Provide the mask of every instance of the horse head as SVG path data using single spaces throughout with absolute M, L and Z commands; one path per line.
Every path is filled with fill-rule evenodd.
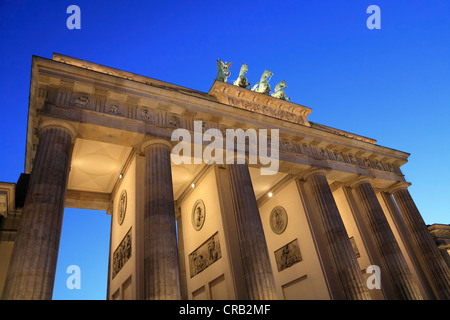
M 285 88 L 287 88 L 287 84 L 286 84 L 285 80 L 280 81 L 276 86 L 276 89 Z
M 273 76 L 273 73 L 268 70 L 265 70 L 261 78 L 261 81 L 259 82 L 264 82 L 269 80 L 269 78 Z
M 246 63 L 243 63 L 241 67 L 240 72 L 241 75 L 245 74 L 248 70 L 248 67 Z

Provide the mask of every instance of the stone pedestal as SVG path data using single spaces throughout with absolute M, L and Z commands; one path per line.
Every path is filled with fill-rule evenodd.
M 267 300 L 276 298 L 275 289 L 275 284 L 269 257 L 263 228 L 247 164 L 233 164 L 227 166 L 228 175 L 230 183 L 234 211 L 239 244 L 244 272 L 244 276 L 247 289 L 248 299 L 255 300 Z
M 327 246 L 338 278 L 346 299 L 357 300 L 370 300 L 371 298 L 366 285 L 363 280 L 360 268 L 356 258 L 350 241 L 329 185 L 324 171 L 319 170 L 312 172 L 304 177 L 310 188 L 312 197 L 323 228 Z
M 391 190 L 391 191 L 399 208 L 411 236 L 411 239 L 414 246 L 419 254 L 419 258 L 422 260 L 422 264 L 425 268 L 431 281 L 438 299 L 446 300 L 450 300 L 450 272 L 449 267 L 440 253 L 415 204 L 406 186 L 399 186 L 401 187 Z
M 16 238 L 3 294 L 3 299 L 38 300 L 48 300 L 52 299 L 64 207 L 70 161 L 71 140 L 75 135 L 75 130 L 69 123 L 51 120 L 41 123 L 39 141 L 21 219 Z
M 144 234 L 144 273 L 145 299 L 152 300 L 171 300 L 180 299 L 180 281 L 174 203 L 170 157 L 171 147 L 170 143 L 164 140 L 151 140 L 143 144 L 142 149 L 145 155 L 146 170 L 145 177 L 145 193 Z
M 353 185 L 352 185 L 359 199 L 364 216 L 376 244 L 377 248 L 389 274 L 391 280 L 395 289 L 396 293 L 398 299 L 413 300 L 422 300 L 423 298 L 417 285 L 413 280 L 412 275 L 403 256 L 400 248 L 390 227 L 386 217 L 369 180 L 364 179 Z

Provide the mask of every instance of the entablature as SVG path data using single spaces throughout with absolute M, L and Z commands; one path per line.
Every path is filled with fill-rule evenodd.
M 112 72 L 100 72 L 95 69 L 42 58 L 34 57 L 33 61 L 27 143 L 26 172 L 31 171 L 31 165 L 38 139 L 37 130 L 40 116 L 57 117 L 83 125 L 87 124 L 98 125 L 111 129 L 129 131 L 136 135 L 155 134 L 170 139 L 170 133 L 177 128 L 184 128 L 193 133 L 193 120 L 202 120 L 203 129 L 216 128 L 225 133 L 226 129 L 279 129 L 280 161 L 309 165 L 329 167 L 335 170 L 353 171 L 355 167 L 364 172 L 375 171 L 396 179 L 404 177 L 399 167 L 407 162 L 409 154 L 377 145 L 375 140 L 310 122 L 307 118 L 312 109 L 228 84 L 215 81 L 208 95 L 202 94 L 170 84 L 165 85 L 160 81 L 155 85 L 142 79 L 117 75 Z M 120 143 L 127 143 L 121 139 Z

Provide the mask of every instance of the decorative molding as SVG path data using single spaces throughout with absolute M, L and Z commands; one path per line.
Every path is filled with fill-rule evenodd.
M 76 93 L 72 95 L 71 106 L 86 109 L 90 108 L 91 106 L 92 99 L 91 99 L 90 95 L 82 93 Z
M 167 113 L 166 116 L 166 123 L 168 127 L 173 128 L 179 128 L 181 123 L 180 117 L 178 115 L 172 114 Z
M 64 79 L 60 79 L 60 89 L 66 91 L 71 92 L 73 90 L 75 82 L 74 80 Z
M 206 217 L 206 208 L 204 202 L 200 199 L 195 202 L 195 203 L 192 209 L 191 220 L 192 225 L 195 230 L 198 231 L 203 227 Z
M 124 220 L 127 208 L 127 193 L 125 189 L 121 192 L 119 199 L 117 210 L 117 214 L 118 224 L 121 226 Z
M 234 97 L 228 96 L 227 99 L 227 104 L 243 109 L 272 117 L 291 122 L 303 125 L 308 125 L 304 114 L 296 114 L 290 110 L 283 109 L 281 104 L 278 108 L 270 108 L 265 105 L 259 104 Z
M 279 235 L 283 233 L 287 227 L 288 221 L 288 216 L 286 211 L 282 206 L 278 206 L 274 208 L 273 208 L 270 215 L 269 220 L 270 218 L 270 226 L 272 230 L 275 234 Z
M 111 116 L 125 117 L 134 120 L 142 121 L 160 127 L 176 129 L 183 128 L 193 132 L 193 120 L 201 120 L 205 131 L 208 128 L 218 128 L 224 135 L 226 128 L 233 129 L 241 128 L 236 124 L 224 126 L 216 119 L 196 119 L 192 114 L 178 114 L 146 105 L 133 104 L 126 107 L 127 101 L 105 100 L 104 95 L 75 92 L 69 92 L 60 87 L 61 91 L 57 88 L 49 88 L 48 102 L 55 104 L 99 112 Z M 314 140 L 309 142 L 303 141 L 302 137 L 280 134 L 280 151 L 291 153 L 312 158 L 317 160 L 328 161 L 356 166 L 363 169 L 383 171 L 403 176 L 399 164 L 392 160 L 388 163 L 389 158 L 385 157 L 379 160 L 374 154 L 363 157 L 364 152 L 355 152 L 348 148 L 343 151 L 338 150 L 336 145 L 321 146 Z M 272 112 L 270 100 L 275 98 L 264 95 L 266 106 L 249 100 L 248 92 L 239 97 L 227 96 L 232 103 L 243 106 L 252 112 L 265 114 Z M 294 114 L 299 117 L 306 117 L 310 109 L 294 104 L 294 106 L 307 109 Z M 286 121 L 298 123 L 300 118 L 294 121 L 283 116 L 277 115 L 270 115 Z M 291 102 L 276 100 L 280 104 L 292 104 Z M 127 97 L 136 102 L 142 102 L 134 97 Z M 238 90 L 247 90 L 239 87 L 232 86 Z M 253 109 L 257 104 L 261 110 Z M 250 95 L 262 95 L 253 92 Z M 260 98 L 255 100 L 262 103 Z M 95 107 L 99 105 L 104 105 L 104 107 Z M 278 105 L 277 112 L 281 110 Z
M 157 111 L 151 108 L 144 106 L 137 106 L 135 115 L 136 113 L 135 119 L 156 124 L 158 123 Z

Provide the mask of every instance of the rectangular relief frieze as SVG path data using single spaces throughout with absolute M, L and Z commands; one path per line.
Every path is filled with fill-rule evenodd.
M 191 278 L 198 274 L 204 270 L 222 257 L 221 248 L 220 246 L 218 232 L 213 235 L 196 249 L 189 255 L 189 259 L 190 275 Z
M 285 245 L 274 252 L 275 258 L 277 264 L 277 268 L 279 272 L 284 270 L 288 268 L 301 261 L 302 261 L 302 257 L 297 238 Z
M 121 270 L 126 263 L 131 257 L 132 253 L 132 230 L 130 227 L 130 229 L 114 252 L 113 255 L 112 278 L 114 278 Z

